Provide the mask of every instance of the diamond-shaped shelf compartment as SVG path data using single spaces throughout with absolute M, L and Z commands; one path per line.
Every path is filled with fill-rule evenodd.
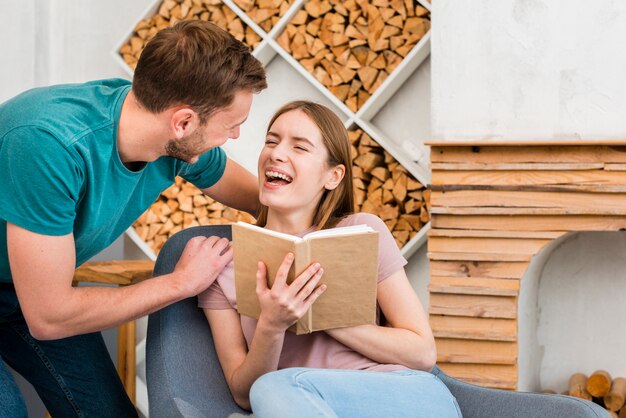
M 385 150 L 363 130 L 358 128 L 351 128 L 349 132 L 353 162 L 353 172 L 355 195 L 355 210 L 372 213 L 378 216 L 384 221 L 394 237 L 399 248 L 403 248 L 412 240 L 420 240 L 426 231 L 424 227 L 430 220 L 429 210 L 430 206 L 430 191 L 404 168 L 390 153 Z
M 310 0 L 297 12 L 277 39 L 278 43 L 323 85 L 328 89 L 354 113 L 358 111 L 426 34 L 430 28 L 430 11 L 412 0 L 377 0 L 371 1 Z
M 430 60 L 427 58 L 386 103 L 384 107 L 369 121 L 368 125 L 380 131 L 384 138 L 392 141 L 394 146 L 405 151 L 404 156 L 411 156 L 411 164 L 416 160 L 418 168 L 429 168 L 430 147 L 424 144 L 431 139 L 430 82 Z M 424 181 L 429 182 L 430 173 L 425 171 L 421 177 Z M 399 115 L 410 115 L 410 117 L 399 117 Z
M 262 37 L 250 26 L 245 22 L 227 5 L 220 0 L 163 0 L 154 4 L 146 13 L 144 18 L 138 22 L 130 36 L 126 38 L 118 49 L 117 54 L 129 68 L 132 73 L 145 44 L 160 30 L 173 25 L 178 21 L 192 19 L 198 19 L 212 22 L 221 28 L 231 33 L 234 37 L 243 42 L 252 49 L 256 48 L 262 41 Z
M 430 53 L 430 4 L 424 0 L 156 0 L 114 51 L 114 56 L 130 75 L 145 44 L 157 31 L 183 19 L 200 19 L 212 21 L 251 47 L 253 53 L 268 69 L 269 87 L 254 101 L 265 100 L 254 105 L 248 125 L 256 127 L 242 140 L 229 142 L 227 148 L 230 156 L 240 161 L 256 161 L 255 148 L 245 141 L 259 140 L 266 127 L 264 118 L 273 104 L 277 108 L 283 103 L 267 103 L 288 90 L 291 98 L 310 97 L 311 86 L 319 94 L 317 100 L 336 110 L 348 129 L 357 155 L 355 159 L 355 178 L 357 210 L 375 213 L 385 221 L 405 256 L 410 257 L 426 240 L 426 233 L 429 228 L 429 191 L 425 187 L 430 181 L 430 174 L 423 150 L 422 137 L 409 129 L 387 129 L 388 124 L 414 117 L 415 106 L 403 106 L 395 113 L 382 110 L 389 100 L 392 108 L 397 108 L 396 92 L 411 96 L 404 90 L 413 88 L 410 79 Z M 251 217 L 247 214 L 222 207 L 211 201 L 203 202 L 199 192 L 188 183 L 176 183 L 181 200 L 191 196 L 192 207 L 172 195 L 172 189 L 168 189 L 127 234 L 151 259 L 166 239 L 180 229 L 198 224 L 225 223 Z M 420 88 L 420 94 L 428 94 L 428 89 Z M 272 79 L 275 68 L 281 74 Z M 272 61 L 278 54 L 280 61 Z
M 233 0 L 233 2 L 253 20 L 258 25 L 266 32 L 270 32 L 272 29 L 288 11 L 294 0 Z
M 157 255 L 166 240 L 173 235 L 183 229 L 194 226 L 227 224 L 239 221 L 254 222 L 255 220 L 250 214 L 230 208 L 206 196 L 195 186 L 181 178 L 177 177 L 174 185 L 165 190 L 150 207 L 133 225 L 135 231 L 140 239 L 148 244 L 153 253 Z

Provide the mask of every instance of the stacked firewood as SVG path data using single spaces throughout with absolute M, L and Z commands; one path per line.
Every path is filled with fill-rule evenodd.
M 235 4 L 245 12 L 256 23 L 266 32 L 270 31 L 287 11 L 294 0 L 233 0 Z
M 241 221 L 252 223 L 256 220 L 250 214 L 227 207 L 205 195 L 198 188 L 177 176 L 175 183 L 161 194 L 157 200 L 133 225 L 139 237 L 147 243 L 156 255 L 167 239 L 181 230 L 192 226 L 226 224 Z
M 357 129 L 349 131 L 353 163 L 353 170 L 356 211 L 374 213 L 384 221 L 394 237 L 400 249 L 429 221 L 430 201 L 430 192 L 385 150 L 364 131 Z
M 576 397 L 592 401 L 604 407 L 610 415 L 616 418 L 626 418 L 626 378 L 620 377 L 612 378 L 610 374 L 604 370 L 598 370 L 588 377 L 582 373 L 576 373 L 571 376 L 569 382 L 569 387 L 565 394 Z
M 430 12 L 413 0 L 311 0 L 304 3 L 304 8 L 298 11 L 278 38 L 278 43 L 296 59 L 318 80 L 351 110 L 356 112 L 378 88 L 430 28 Z
M 227 31 L 253 49 L 260 43 L 261 38 L 252 28 L 248 26 L 227 6 L 220 0 L 163 0 L 154 16 L 141 20 L 136 26 L 127 43 L 120 48 L 119 53 L 130 68 L 134 70 L 138 59 L 145 45 L 159 30 L 173 25 L 179 21 L 190 19 L 198 19 L 212 22 L 221 28 Z

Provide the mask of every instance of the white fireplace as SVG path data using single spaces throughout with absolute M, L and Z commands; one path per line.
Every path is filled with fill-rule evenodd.
M 567 389 L 569 376 L 578 371 L 589 375 L 599 369 L 603 369 L 615 376 L 626 376 L 626 231 L 612 232 L 572 232 L 554 241 L 535 256 L 522 280 L 518 303 L 519 315 L 519 366 L 518 389 L 531 391 L 551 389 L 561 392 Z

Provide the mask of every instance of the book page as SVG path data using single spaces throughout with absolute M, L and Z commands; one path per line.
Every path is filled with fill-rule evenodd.
M 303 238 L 304 240 L 313 238 L 331 236 L 339 236 L 357 234 L 357 233 L 374 232 L 374 229 L 369 226 L 365 224 L 356 225 L 334 228 L 316 231 L 306 234 Z
M 325 237 L 308 241 L 310 249 L 310 262 L 318 261 L 325 270 L 320 282 L 327 285 L 327 289 L 315 302 L 312 306 L 311 326 L 308 332 L 333 328 L 375 323 L 376 315 L 377 274 L 378 260 L 378 232 L 344 235 L 336 237 Z
M 289 234 L 271 230 L 266 228 L 240 221 L 238 221 L 237 224 L 243 227 L 263 233 L 280 238 L 286 239 L 291 241 L 296 242 L 302 241 L 302 238 Z

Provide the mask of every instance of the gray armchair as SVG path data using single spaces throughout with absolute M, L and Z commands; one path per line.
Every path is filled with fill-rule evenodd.
M 248 414 L 235 404 L 231 396 L 215 351 L 209 327 L 204 315 L 196 304 L 196 298 L 190 298 L 172 305 L 150 315 L 148 323 L 146 354 L 146 368 L 150 418 L 199 417 L 214 417 L 225 418 L 234 413 Z M 529 417 L 545 418 L 552 417 L 585 418 L 610 417 L 602 407 L 590 402 L 568 396 L 515 392 L 482 388 L 453 379 L 435 367 L 433 371 L 447 386 L 458 401 L 463 416 L 468 418 L 477 417 L 493 418 L 498 417 L 516 418 Z M 167 274 L 173 270 L 188 240 L 196 235 L 209 236 L 213 235 L 231 238 L 230 226 L 203 226 L 181 231 L 167 241 L 160 252 L 155 265 L 154 275 Z

